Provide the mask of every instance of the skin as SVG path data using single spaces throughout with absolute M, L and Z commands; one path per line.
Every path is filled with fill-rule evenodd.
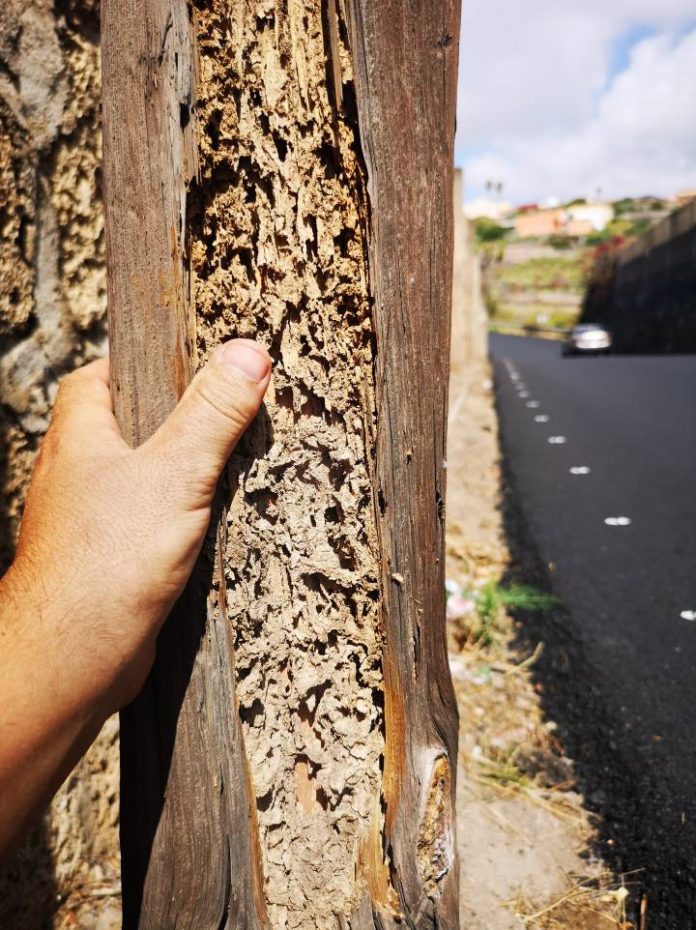
M 112 411 L 108 360 L 95 361 L 63 379 L 28 492 L 15 560 L 0 582 L 0 855 L 10 852 L 93 741 L 107 718 L 130 702 L 141 689 L 155 658 L 157 634 L 191 573 L 210 520 L 212 499 L 219 476 L 235 445 L 257 413 L 270 380 L 272 363 L 264 348 L 249 340 L 234 340 L 220 347 L 192 382 L 177 407 L 155 435 L 135 451 L 123 440 Z

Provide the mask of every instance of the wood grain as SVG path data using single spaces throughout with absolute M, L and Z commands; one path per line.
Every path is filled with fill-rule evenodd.
M 444 537 L 445 451 L 452 252 L 452 167 L 459 18 L 458 0 L 348 0 L 327 2 L 329 74 L 335 110 L 353 107 L 339 64 L 340 23 L 347 19 L 359 126 L 359 146 L 368 179 L 368 264 L 375 343 L 376 453 L 372 481 L 379 533 L 386 738 L 382 796 L 354 878 L 364 895 L 349 924 L 355 930 L 372 927 L 449 928 L 457 927 L 457 871 L 454 816 L 457 718 L 444 638 Z M 160 637 L 157 662 L 143 694 L 122 716 L 124 924 L 127 928 L 254 928 L 267 926 L 254 807 L 237 706 L 221 553 L 227 548 L 220 528 L 206 549 L 217 557 L 204 560 Z M 188 4 L 182 0 L 104 0 L 103 12 L 105 187 L 114 398 L 121 426 L 135 445 L 148 437 L 176 403 L 194 368 L 194 319 L 189 292 L 186 196 L 195 175 L 194 131 L 195 61 Z M 220 496 L 216 526 L 224 526 L 226 501 Z M 241 0 L 233 0 L 230 15 L 242 9 Z
M 457 710 L 448 666 L 444 624 L 444 539 L 445 455 L 452 261 L 452 175 L 459 31 L 458 0 L 380 0 L 347 0 L 361 142 L 367 170 L 371 220 L 369 261 L 376 340 L 377 436 L 375 488 L 378 500 L 382 551 L 386 749 L 383 793 L 386 822 L 383 843 L 402 914 L 396 918 L 373 900 L 369 919 L 355 919 L 354 926 L 394 926 L 454 928 L 458 926 L 454 806 L 458 727 Z
M 210 930 L 240 926 L 255 928 L 265 924 L 256 834 L 235 696 L 233 658 L 224 603 L 224 580 L 216 561 L 203 559 L 160 636 L 155 666 L 142 694 L 121 716 L 122 815 L 121 820 L 124 928 Z M 152 434 L 178 401 L 195 368 L 194 316 L 190 298 L 186 209 L 187 193 L 197 171 L 194 138 L 195 58 L 190 6 L 183 0 L 104 0 L 102 7 L 104 174 L 112 392 L 118 420 L 125 436 L 136 446 Z M 224 526 L 224 501 L 219 500 L 216 513 Z M 215 551 L 215 532 L 207 551 Z

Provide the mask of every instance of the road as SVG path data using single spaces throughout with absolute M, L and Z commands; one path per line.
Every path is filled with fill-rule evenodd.
M 688 930 L 696 927 L 696 356 L 562 358 L 557 343 L 537 339 L 492 335 L 491 340 L 503 448 L 510 482 L 530 540 L 550 570 L 551 585 L 565 605 L 568 630 L 555 633 L 551 622 L 544 631 L 548 649 L 567 666 L 564 684 L 548 682 L 551 706 L 563 723 L 588 793 L 605 815 L 603 838 L 625 869 L 642 869 L 648 900 L 649 930 Z

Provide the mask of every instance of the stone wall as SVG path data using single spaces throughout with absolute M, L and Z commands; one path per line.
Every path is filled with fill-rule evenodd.
M 37 448 L 46 426 L 53 397 L 62 374 L 106 351 L 103 227 L 100 194 L 100 170 L 98 4 L 93 0 L 4 0 L 0 8 L 0 572 L 9 564 L 21 513 L 21 506 Z M 117 925 L 118 861 L 117 826 L 117 721 L 112 719 L 90 753 L 55 799 L 50 814 L 0 874 L 0 926 L 8 930 L 55 926 L 106 927 Z

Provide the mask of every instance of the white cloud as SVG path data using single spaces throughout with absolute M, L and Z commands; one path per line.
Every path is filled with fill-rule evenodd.
M 457 150 L 459 163 L 464 162 L 469 192 L 480 192 L 488 177 L 505 182 L 505 199 L 524 201 L 555 194 L 561 197 L 590 194 L 599 186 L 610 197 L 647 192 L 668 193 L 685 186 L 696 186 L 696 29 L 675 39 L 676 31 L 694 17 L 692 0 L 586 0 L 582 5 L 562 0 L 495 0 L 486 6 L 466 3 L 463 16 Z M 649 27 L 658 33 L 635 44 L 625 69 L 608 82 L 611 56 L 617 42 L 638 24 Z

